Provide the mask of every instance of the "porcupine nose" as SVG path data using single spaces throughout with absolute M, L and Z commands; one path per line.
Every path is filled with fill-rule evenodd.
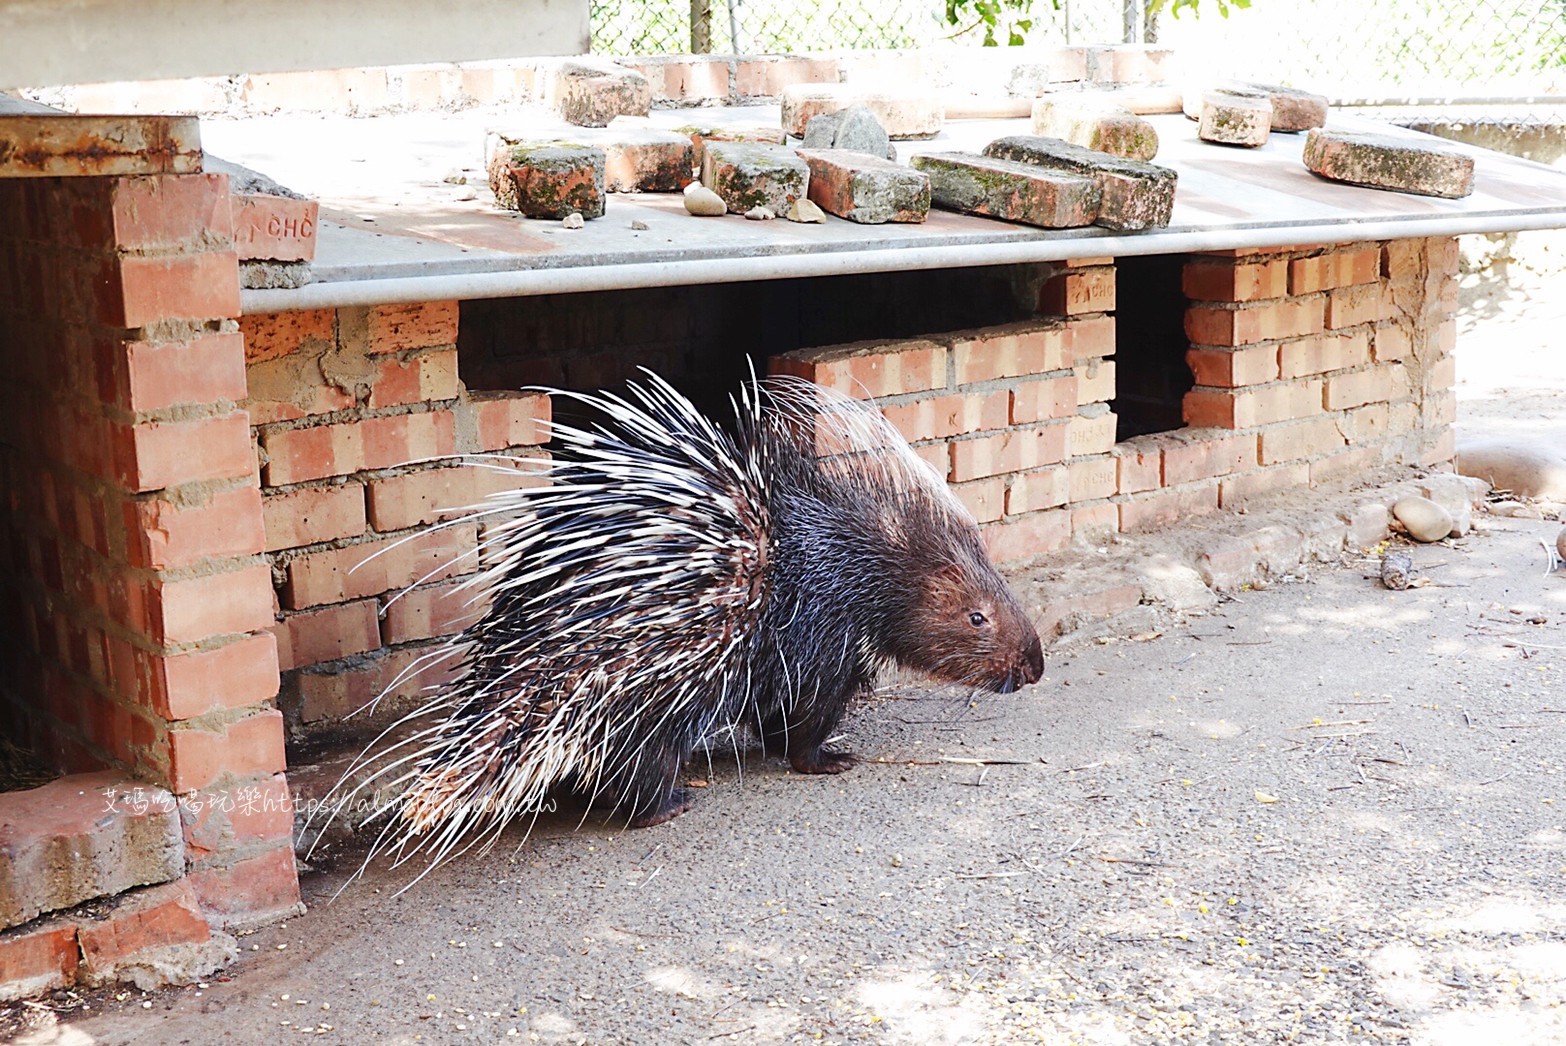
M 1044 660 L 1041 643 L 1036 633 L 1031 638 L 1021 657 L 1017 668 L 1014 673 L 1018 687 L 1038 681 L 1043 676 Z

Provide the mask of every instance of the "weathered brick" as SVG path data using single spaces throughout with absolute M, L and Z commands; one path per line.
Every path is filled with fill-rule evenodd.
M 156 251 L 173 249 L 200 250 L 233 237 L 234 227 L 230 212 L 228 178 L 221 174 L 165 175 L 115 179 L 110 188 L 110 214 L 113 242 L 123 250 Z
M 1093 357 L 1108 357 L 1116 351 L 1115 317 L 1108 315 L 1091 315 L 1084 317 L 1074 317 L 1067 324 L 1069 357 L 1071 361 L 1080 362 Z
M 214 333 L 192 338 L 166 341 L 128 340 L 123 343 L 122 373 L 114 375 L 112 401 L 133 412 L 151 412 L 175 406 L 242 400 L 246 397 L 245 357 L 241 335 L 233 333 Z
M 517 211 L 528 218 L 560 219 L 574 212 L 589 220 L 601 217 L 605 210 L 605 172 L 607 159 L 603 150 L 595 146 L 540 142 L 514 145 L 496 152 L 489 164 L 490 185 L 498 204 L 505 209 Z
M 1067 467 L 1055 466 L 1049 468 L 1032 470 L 1015 475 L 1007 490 L 1005 504 L 1007 516 L 1015 516 L 1061 506 L 1072 500 L 1071 490 L 1072 478 Z
M 304 349 L 318 354 L 330 348 L 335 340 L 336 309 L 320 309 L 275 313 L 246 315 L 239 318 L 239 328 L 244 340 L 244 355 L 247 363 L 256 363 L 285 356 Z
M 155 641 L 172 644 L 192 643 L 219 636 L 252 632 L 270 627 L 273 621 L 270 569 L 264 562 L 246 564 L 238 569 L 201 576 L 158 579 L 149 584 L 147 634 Z
M 1263 341 L 1303 337 L 1323 331 L 1324 308 L 1323 299 L 1289 300 L 1257 305 L 1241 305 L 1233 310 L 1198 304 L 1188 308 L 1185 314 L 1185 331 L 1195 344 L 1213 346 L 1239 346 Z
M 1373 283 L 1379 278 L 1380 250 L 1376 246 L 1359 250 L 1333 253 L 1296 259 L 1289 263 L 1289 292 L 1294 295 L 1302 295 L 1354 285 Z
M 1399 135 L 1324 130 L 1319 128 L 1308 131 L 1303 157 L 1306 168 L 1323 178 L 1376 188 L 1448 198 L 1467 197 L 1473 190 L 1474 162 L 1472 156 L 1455 148 Z
M 1282 378 L 1292 378 L 1306 375 L 1319 374 L 1362 366 L 1370 361 L 1370 335 L 1365 331 L 1356 331 L 1349 333 L 1330 334 L 1287 342 L 1277 346 Z
M 547 99 L 563 119 L 570 123 L 591 127 L 603 127 L 619 115 L 648 116 L 651 100 L 651 87 L 646 77 L 636 71 L 606 60 L 582 57 L 561 60 L 550 73 Z
M 1259 444 L 1259 463 L 1263 466 L 1270 466 L 1280 462 L 1309 457 L 1342 449 L 1345 444 L 1345 440 L 1334 419 L 1329 417 L 1319 417 L 1271 427 L 1261 430 Z
M 216 710 L 238 708 L 270 701 L 277 695 L 279 663 L 275 637 L 270 632 L 261 632 L 218 647 L 163 657 L 147 658 L 151 662 L 139 676 L 151 679 L 147 683 L 149 704 L 153 711 L 169 720 L 193 718 Z
M 827 212 L 860 224 L 917 223 L 925 221 L 931 202 L 930 179 L 920 172 L 871 154 L 835 149 L 799 149 L 798 154 L 809 167 L 808 198 Z
M 758 207 L 782 216 L 796 199 L 807 197 L 810 168 L 794 151 L 784 147 L 763 144 L 709 141 L 702 150 L 701 183 L 722 198 L 730 212 L 743 214 Z
M 37 925 L 0 933 L 0 1002 L 8 1002 L 31 997 L 71 985 L 76 980 L 80 959 L 80 951 L 75 923 L 47 921 Z
M 179 794 L 207 787 L 227 775 L 242 779 L 259 775 L 281 773 L 285 768 L 283 718 L 276 709 L 264 709 L 250 716 L 213 728 L 176 728 L 169 731 L 170 761 L 170 789 Z
M 331 661 L 376 649 L 380 644 L 377 603 L 373 598 L 348 603 L 332 605 L 290 614 L 275 628 L 281 670 L 287 671 L 308 665 Z
M 1013 562 L 1057 551 L 1070 543 L 1072 522 L 1070 510 L 1056 509 L 1047 511 L 1029 512 L 1015 519 L 990 524 L 982 528 L 981 533 L 991 557 L 998 562 Z
M 1114 445 L 1118 420 L 1115 414 L 1106 412 L 1094 414 L 1078 414 L 1069 421 L 1068 444 L 1070 456 L 1077 457 L 1108 453 Z
M 538 445 L 548 441 L 552 405 L 549 395 L 541 393 L 489 393 L 470 396 L 465 409 L 472 422 L 477 451 L 484 452 L 503 450 L 513 447 Z
M 1111 449 L 1117 465 L 1117 494 L 1131 494 L 1156 489 L 1162 484 L 1162 443 L 1142 438 L 1133 438 Z
M 1297 379 L 1292 381 L 1233 389 L 1210 389 L 1198 386 L 1186 394 L 1183 403 L 1183 414 L 1188 424 L 1194 427 L 1212 427 L 1228 429 L 1242 429 L 1305 417 L 1318 413 L 1322 408 L 1323 382 L 1318 379 Z
M 459 579 L 439 584 L 424 584 L 400 594 L 386 604 L 381 628 L 382 642 L 389 646 L 456 633 L 476 621 L 488 604 L 475 598 L 477 594 L 471 586 L 464 587 L 464 581 Z
M 373 409 L 455 399 L 460 391 L 457 370 L 457 353 L 455 348 L 425 352 L 403 359 L 382 357 L 375 360 L 373 376 L 369 385 L 368 406 Z
M 944 121 L 944 111 L 939 99 L 929 92 L 876 90 L 849 83 L 812 83 L 790 85 L 784 88 L 781 97 L 782 124 L 788 134 L 803 139 L 806 126 L 813 117 L 862 105 L 870 111 L 892 139 L 928 139 L 939 133 Z
M 94 898 L 111 895 L 136 886 L 167 881 L 184 873 L 178 812 L 171 796 L 161 789 L 128 780 L 112 771 L 59 779 L 34 789 L 0 793 L 0 926 L 17 926 L 43 913 L 67 908 Z M 5 947 L 0 944 L 0 965 L 4 964 Z
M 1324 403 L 1326 410 L 1340 410 L 1378 401 L 1385 402 L 1390 396 L 1390 375 L 1385 369 L 1371 368 L 1363 370 L 1329 376 L 1326 381 Z
M 114 278 L 103 290 L 100 318 L 106 325 L 127 328 L 145 327 L 162 320 L 234 318 L 240 314 L 238 260 L 233 250 L 218 250 L 199 253 L 171 255 L 119 255 Z
M 128 562 L 133 566 L 161 570 L 189 566 L 206 558 L 250 555 L 261 552 L 265 543 L 260 490 L 252 485 L 172 501 L 161 498 L 124 503 Z
M 1098 214 L 1102 191 L 1092 178 L 1011 161 L 966 153 L 919 154 L 911 158 L 910 165 L 929 176 L 932 202 L 936 207 L 1048 228 L 1076 227 L 1092 224 Z
M 344 327 L 351 326 L 363 332 L 364 346 L 344 344 L 344 348 L 363 352 L 370 355 L 440 347 L 454 347 L 457 339 L 459 308 L 456 301 L 436 301 L 411 304 L 377 306 L 361 310 L 343 310 L 359 317 L 351 324 L 345 319 Z
M 1329 294 L 1326 312 L 1326 328 L 1334 329 L 1375 322 L 1392 316 L 1383 288 L 1378 282 L 1335 289 Z
M 299 900 L 297 873 L 291 846 L 286 845 L 226 866 L 193 872 L 189 878 L 210 923 L 219 928 L 237 931 L 274 922 L 304 910 Z
M 778 97 L 789 85 L 811 83 L 834 83 L 839 80 L 838 61 L 833 56 L 755 55 L 740 57 L 734 67 L 735 94 L 743 98 Z
M 1059 139 L 1078 146 L 1112 155 L 1140 161 L 1150 161 L 1158 151 L 1159 141 L 1157 133 L 1150 123 L 1122 106 L 1096 95 L 1073 91 L 1045 93 L 1035 100 L 1032 110 L 1033 132 L 1037 135 Z
M 1010 136 L 995 140 L 985 147 L 984 155 L 1032 164 L 1040 167 L 1092 177 L 1101 191 L 1096 223 L 1113 229 L 1130 230 L 1168 226 L 1171 217 L 1177 176 L 1171 169 L 1147 163 L 1115 157 L 1049 138 L 1034 136 Z
M 1111 401 L 1115 396 L 1116 365 L 1114 361 L 1095 358 L 1091 358 L 1073 368 L 1076 381 L 1076 401 L 1078 406 L 1084 406 L 1090 403 Z
M 961 434 L 1006 428 L 1009 424 L 1008 397 L 1004 389 L 992 393 L 964 395 L 958 394 L 930 397 L 905 404 L 884 406 L 881 412 L 909 442 L 928 439 L 939 439 Z
M 610 192 L 678 192 L 693 181 L 697 163 L 692 141 L 688 135 L 655 128 L 628 128 L 611 127 L 611 134 L 597 142 L 605 151 L 605 189 Z
M 312 261 L 315 256 L 319 210 L 319 201 L 264 194 L 236 193 L 233 198 L 234 241 L 240 260 Z
M 117 477 L 135 491 L 144 492 L 200 481 L 235 478 L 252 474 L 255 464 L 250 438 L 248 415 L 242 411 L 231 411 L 216 416 L 185 421 L 179 420 L 145 422 L 120 430 L 124 435 L 117 449 Z
M 78 932 L 82 956 L 81 979 L 89 987 L 116 982 L 122 967 L 156 960 L 159 950 L 181 947 L 181 972 L 190 982 L 217 969 L 226 957 L 222 949 L 214 949 L 203 964 L 191 954 L 190 947 L 205 944 L 212 935 L 190 882 L 184 879 L 122 895 L 107 914 L 80 922 Z
M 1069 500 L 1074 503 L 1110 497 L 1117 492 L 1117 463 L 1115 458 L 1105 455 L 1099 457 L 1076 459 L 1068 462 Z
M 367 469 L 389 468 L 433 457 L 448 456 L 455 452 L 455 427 L 451 411 L 431 411 L 304 428 L 263 431 L 262 443 L 268 457 L 264 478 L 268 486 L 279 486 L 353 473 Z
M 969 511 L 978 523 L 988 523 L 1005 516 L 1007 487 L 1005 477 L 996 476 L 968 482 L 952 484 L 950 490 Z
M 1119 506 L 1109 500 L 1086 504 L 1075 504 L 1070 505 L 1072 537 L 1074 541 L 1099 543 L 1108 542 L 1119 529 Z
M 1270 99 L 1264 94 L 1239 90 L 1212 90 L 1201 94 L 1198 123 L 1198 137 L 1205 141 L 1248 147 L 1257 147 L 1266 143 L 1271 129 L 1272 111 Z
M 1012 424 L 1023 424 L 1056 419 L 1068 419 L 1075 416 L 1078 403 L 1076 390 L 1077 380 L 1074 374 L 1018 383 L 1009 393 L 1010 404 L 1009 419 Z
M 488 494 L 546 483 L 548 478 L 541 468 L 531 468 L 527 460 L 504 459 L 494 463 L 494 467 L 479 465 L 424 470 L 375 480 L 369 486 L 369 519 L 377 531 L 393 531 L 451 518 L 483 505 Z
M 1115 310 L 1116 274 L 1112 267 L 1095 269 L 1073 270 L 1058 274 L 1045 283 L 1040 293 L 1040 311 L 1048 314 L 1072 316 L 1087 313 L 1110 312 Z
M 1312 465 L 1302 461 L 1289 464 L 1282 464 L 1225 478 L 1220 483 L 1220 506 L 1226 510 L 1237 508 L 1256 498 L 1288 490 L 1296 490 L 1309 484 Z
M 1235 349 L 1189 349 L 1186 354 L 1186 361 L 1194 376 L 1196 385 L 1232 388 L 1272 381 L 1279 377 L 1279 349 L 1275 346 L 1255 346 Z
M 1147 530 L 1170 525 L 1180 520 L 1217 510 L 1219 483 L 1214 480 L 1185 488 L 1168 489 L 1133 495 L 1120 504 L 1120 530 L 1127 533 Z

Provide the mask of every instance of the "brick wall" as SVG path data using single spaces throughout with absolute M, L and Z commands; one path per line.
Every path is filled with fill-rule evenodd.
M 1448 465 L 1453 455 L 1456 240 L 1436 238 L 1203 254 L 1185 261 L 1186 343 L 1167 349 L 1184 353 L 1196 381 L 1181 403 L 1186 427 L 1116 442 L 1115 271 L 1110 258 L 1070 261 L 1041 290 L 1038 320 L 934 338 L 799 350 L 773 359 L 772 371 L 807 377 L 857 395 L 875 397 L 916 449 L 942 473 L 977 517 L 998 560 L 1022 559 L 1059 549 L 1075 536 L 1092 541 L 1111 533 L 1145 530 L 1243 503 L 1247 498 L 1392 464 Z
M 440 667 L 403 679 L 414 662 L 438 651 L 440 637 L 455 633 L 479 609 L 458 586 L 479 567 L 483 527 L 469 522 L 432 530 L 430 524 L 453 519 L 490 492 L 527 482 L 527 478 L 465 463 L 455 456 L 509 451 L 511 459 L 539 458 L 550 404 L 543 395 L 469 393 L 459 380 L 457 368 L 457 302 L 247 316 L 241 320 L 249 385 L 248 409 L 260 450 L 264 546 L 279 615 L 275 629 L 283 678 L 281 708 L 294 728 L 339 720 L 399 682 L 388 696 L 387 711 L 439 678 Z
M 269 571 L 262 557 L 261 499 L 248 421 L 238 403 L 245 394 L 237 272 L 226 178 L 214 175 L 0 180 L 0 344 L 8 376 L 0 392 L 0 468 L 8 511 L 0 532 L 6 672 L 0 691 L 16 734 L 63 772 L 115 768 L 179 796 L 189 884 L 206 912 L 220 924 L 253 921 L 298 905 L 288 819 L 274 814 L 286 802 L 282 718 L 273 706 L 277 677 Z M 228 802 L 242 792 L 266 797 L 251 813 Z

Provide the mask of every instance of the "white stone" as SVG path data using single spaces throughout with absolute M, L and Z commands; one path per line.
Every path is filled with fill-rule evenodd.
M 1452 533 L 1454 525 L 1452 516 L 1446 509 L 1427 498 L 1414 496 L 1402 498 L 1393 505 L 1392 511 L 1397 520 L 1404 526 L 1411 538 L 1426 543 L 1442 540 Z
M 698 183 L 693 182 L 685 188 L 683 196 L 685 208 L 691 214 L 697 216 L 721 216 L 727 213 L 727 207 L 723 200 L 714 192 Z
M 820 207 L 808 199 L 800 198 L 791 203 L 785 217 L 790 221 L 801 223 L 812 223 L 825 224 L 826 216 Z

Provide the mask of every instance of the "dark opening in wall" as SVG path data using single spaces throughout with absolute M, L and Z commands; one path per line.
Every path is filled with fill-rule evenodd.
M 1182 290 L 1182 273 L 1186 259 L 1183 255 L 1157 255 L 1142 257 L 1122 257 L 1116 259 L 1116 394 L 1111 406 L 1117 417 L 1117 440 L 1184 427 L 1182 401 L 1195 382 L 1185 358 L 1188 343 L 1183 326 L 1187 301 Z
M 614 388 L 645 367 L 667 378 L 704 408 L 721 416 L 728 398 L 753 367 L 764 375 L 767 357 L 798 349 L 873 339 L 897 339 L 1012 322 L 1032 316 L 1042 267 L 1024 266 L 983 267 L 583 293 L 462 302 L 458 335 L 459 370 L 469 389 L 476 391 L 546 385 L 582 390 Z

